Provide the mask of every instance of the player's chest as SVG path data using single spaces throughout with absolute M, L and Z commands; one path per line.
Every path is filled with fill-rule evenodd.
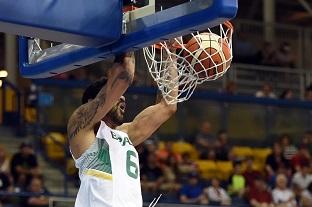
M 118 131 L 110 130 L 110 141 L 111 145 L 113 145 L 117 147 L 125 148 L 134 148 L 132 143 L 130 139 L 127 134 L 123 133 L 121 133 Z

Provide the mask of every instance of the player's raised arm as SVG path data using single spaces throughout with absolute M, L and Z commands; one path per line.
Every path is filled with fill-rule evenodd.
M 131 83 L 133 79 L 135 67 L 135 62 L 134 55 L 132 52 L 122 56 L 116 57 L 115 63 L 112 68 L 108 72 L 108 77 L 107 82 L 103 88 L 99 92 L 95 98 L 82 105 L 74 111 L 69 120 L 67 128 L 68 135 L 71 146 L 72 151 L 78 151 L 72 153 L 75 155 L 80 155 L 83 151 L 87 149 L 94 140 L 95 136 L 93 131 L 96 124 L 100 122 L 111 109 L 114 105 L 120 98 L 127 89 Z
M 117 128 L 127 133 L 132 142 L 135 146 L 143 142 L 148 138 L 165 122 L 175 113 L 177 109 L 177 103 L 171 104 L 167 104 L 164 98 L 162 98 L 158 103 L 147 108 L 137 115 L 134 120 L 130 123 L 126 123 Z M 173 55 L 169 58 L 172 58 L 172 61 L 170 61 L 170 79 L 173 80 L 177 77 L 176 57 Z M 176 97 L 178 93 L 178 87 L 174 80 L 168 87 L 171 89 L 170 96 L 172 97 Z

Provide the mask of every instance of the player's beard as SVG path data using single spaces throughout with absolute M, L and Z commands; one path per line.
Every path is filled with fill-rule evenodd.
M 123 123 L 124 115 L 122 111 L 120 110 L 119 105 L 120 104 L 116 104 L 109 112 L 108 114 L 107 114 L 109 118 L 112 122 L 118 126 L 122 125 Z

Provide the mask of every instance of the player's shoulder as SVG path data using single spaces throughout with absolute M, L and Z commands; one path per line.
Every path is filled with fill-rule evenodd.
M 123 124 L 115 128 L 117 129 L 114 129 L 120 132 L 128 135 L 128 130 L 131 123 L 123 123 Z
M 129 137 L 129 136 L 125 131 L 115 128 L 117 129 L 111 129 L 112 132 L 119 135 L 120 136 L 125 137 Z

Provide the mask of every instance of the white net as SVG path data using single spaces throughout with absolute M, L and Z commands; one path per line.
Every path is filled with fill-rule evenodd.
M 188 100 L 193 93 L 197 85 L 207 81 L 212 81 L 221 77 L 229 68 L 233 57 L 232 52 L 232 41 L 233 27 L 230 22 L 227 21 L 222 25 L 202 32 L 196 31 L 187 36 L 177 37 L 170 41 L 166 41 L 155 44 L 149 47 L 143 48 L 144 56 L 145 57 L 150 74 L 157 84 L 159 89 L 167 103 L 171 104 Z

